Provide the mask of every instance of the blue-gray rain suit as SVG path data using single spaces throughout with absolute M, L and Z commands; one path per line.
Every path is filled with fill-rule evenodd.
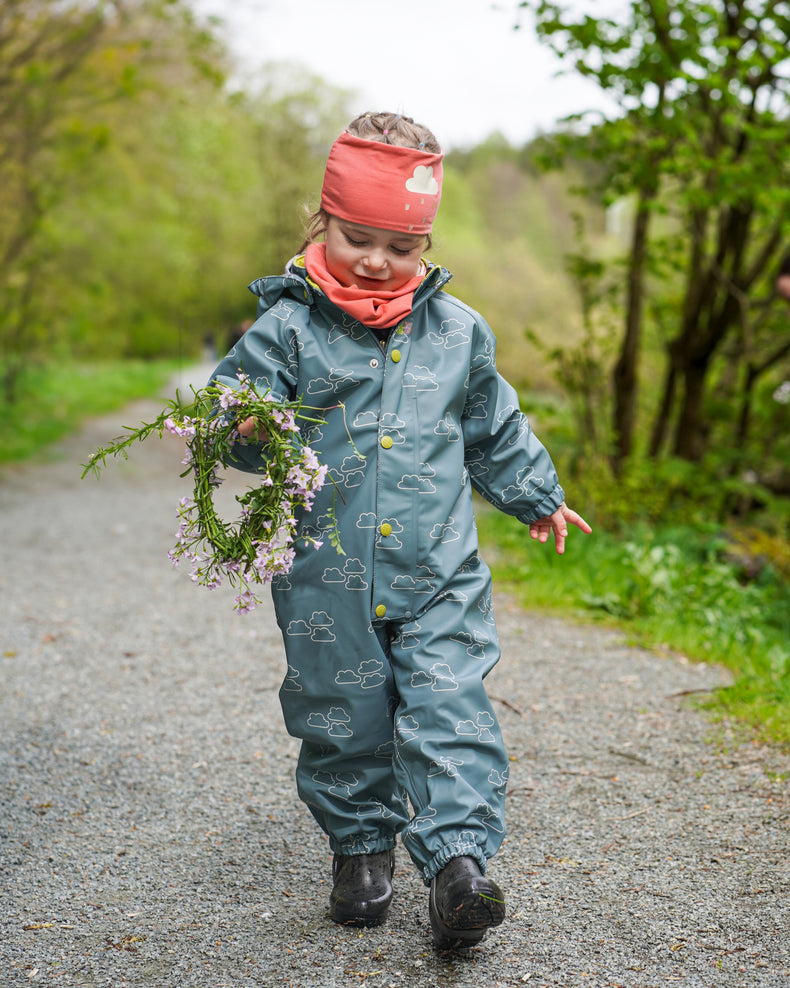
M 287 730 L 303 741 L 296 775 L 299 793 L 339 854 L 375 853 L 393 847 L 398 833 L 426 883 L 454 856 L 473 855 L 484 868 L 504 837 L 504 798 L 509 762 L 483 680 L 500 656 L 492 609 L 490 572 L 479 556 L 471 488 L 525 524 L 556 511 L 564 499 L 552 461 L 519 408 L 515 392 L 496 372 L 494 334 L 479 314 L 442 290 L 451 274 L 433 265 L 414 295 L 412 311 L 381 344 L 374 332 L 338 308 L 307 278 L 301 257 L 291 262 L 285 275 L 260 279 L 249 287 L 259 298 L 258 319 L 218 367 L 213 378 L 236 387 L 239 367 L 277 399 L 303 398 L 306 413 L 324 420 L 306 436 L 333 479 L 319 493 L 312 512 L 300 517 L 298 532 L 325 539 L 320 550 L 299 539 L 292 572 L 272 582 L 273 599 L 289 666 L 280 694 Z M 237 446 L 240 469 L 255 470 L 261 463 L 259 445 Z M 344 555 L 339 555 L 327 538 L 333 503 Z

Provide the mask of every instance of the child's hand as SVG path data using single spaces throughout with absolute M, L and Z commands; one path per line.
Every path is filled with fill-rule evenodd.
M 252 436 L 255 429 L 255 421 L 252 416 L 238 423 L 237 428 L 240 435 L 246 438 Z M 257 436 L 257 441 L 261 443 L 265 443 L 269 441 L 268 433 L 263 429 L 259 429 Z
M 579 515 L 563 503 L 554 513 L 529 524 L 529 531 L 532 538 L 537 540 L 541 543 L 546 543 L 552 530 L 555 538 L 556 551 L 559 555 L 563 553 L 568 532 L 567 523 L 575 524 L 581 531 L 589 534 L 592 530 L 588 523 Z

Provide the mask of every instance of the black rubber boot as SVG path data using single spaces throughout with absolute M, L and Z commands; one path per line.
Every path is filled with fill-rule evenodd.
M 381 925 L 386 919 L 392 897 L 392 878 L 394 871 L 394 851 L 390 850 L 370 855 L 366 854 L 350 856 L 335 854 L 333 860 L 333 888 L 330 898 L 330 914 L 335 923 L 368 927 Z
M 429 913 L 434 945 L 441 950 L 472 946 L 482 940 L 487 929 L 501 923 L 505 917 L 505 905 L 503 893 L 494 882 L 484 877 L 477 861 L 468 855 L 452 859 L 430 883 Z

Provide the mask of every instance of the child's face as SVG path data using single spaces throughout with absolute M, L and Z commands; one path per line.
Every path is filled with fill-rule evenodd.
M 420 254 L 426 242 L 424 235 L 417 235 L 365 226 L 330 216 L 327 221 L 326 248 L 327 268 L 338 281 L 347 286 L 355 285 L 364 290 L 395 291 L 418 274 L 420 267 Z

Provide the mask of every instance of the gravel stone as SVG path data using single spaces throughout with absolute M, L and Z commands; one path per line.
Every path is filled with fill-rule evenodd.
M 402 848 L 397 858 L 395 900 L 386 926 L 372 931 L 338 927 L 327 917 L 332 853 L 296 795 L 293 777 L 299 744 L 285 733 L 277 693 L 285 668 L 280 636 L 269 605 L 243 617 L 232 612 L 233 591 L 199 589 L 169 563 L 178 499 L 189 492 L 189 480 L 179 478 L 183 444 L 171 437 L 149 440 L 95 478 L 80 479 L 80 465 L 100 443 L 158 412 L 158 403 L 141 402 L 91 423 L 36 462 L 6 467 L 0 476 L 2 539 L 0 689 L 0 985 L 213 988 L 365 986 L 369 988 L 575 986 L 787 986 L 790 982 L 790 927 L 788 845 L 790 755 L 750 741 L 728 724 L 713 724 L 690 700 L 728 681 L 725 670 L 630 647 L 618 633 L 527 613 L 502 594 L 494 598 L 504 657 L 489 678 L 511 758 L 507 837 L 489 872 L 507 891 L 508 919 L 467 955 L 437 953 L 431 946 L 425 888 Z M 222 494 L 227 514 L 249 478 L 230 473 Z

